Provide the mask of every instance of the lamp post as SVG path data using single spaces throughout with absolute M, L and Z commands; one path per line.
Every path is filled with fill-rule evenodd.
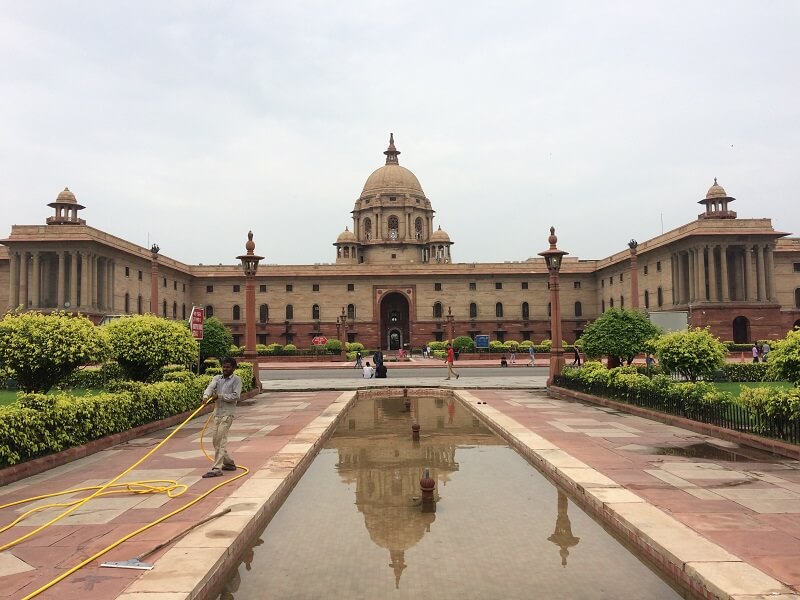
M 564 365 L 564 351 L 562 345 L 561 316 L 559 293 L 559 274 L 563 256 L 569 253 L 556 248 L 557 238 L 555 234 L 555 228 L 551 226 L 548 239 L 549 245 L 548 249 L 537 254 L 544 257 L 549 274 L 549 279 L 551 314 L 551 325 L 552 345 L 550 355 L 550 366 L 547 386 L 552 385 L 554 378 L 560 374 Z
M 246 323 L 244 359 L 251 363 L 253 368 L 253 375 L 256 385 L 260 389 L 260 379 L 256 346 L 255 283 L 255 278 L 260 260 L 264 257 L 254 255 L 255 244 L 253 240 L 253 231 L 248 231 L 248 240 L 245 245 L 247 253 L 236 258 L 241 262 L 245 277 L 245 319 Z
M 455 333 L 454 328 L 454 316 L 452 315 L 452 311 L 450 306 L 448 306 L 447 322 L 448 324 L 448 338 L 451 344 L 454 342 Z
M 636 310 L 639 308 L 638 283 L 638 260 L 637 251 L 638 243 L 635 239 L 631 239 L 628 243 L 630 254 L 630 268 L 631 290 L 631 305 L 632 309 Z
M 160 247 L 154 243 L 151 247 L 151 279 L 150 312 L 157 316 L 158 314 L 158 285 L 159 273 L 158 258 Z
M 341 346 L 340 351 L 340 358 L 345 361 L 346 357 L 346 349 L 345 345 L 347 340 L 348 330 L 347 316 L 344 307 L 342 307 L 342 311 L 340 316 L 336 321 L 341 323 L 342 332 L 341 333 L 341 337 L 339 338 Z

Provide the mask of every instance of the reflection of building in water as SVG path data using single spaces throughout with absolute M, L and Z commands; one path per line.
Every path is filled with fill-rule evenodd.
M 581 538 L 573 536 L 571 529 L 571 523 L 567 514 L 568 504 L 568 497 L 562 490 L 558 489 L 557 510 L 557 518 L 554 532 L 547 540 L 559 546 L 562 566 L 566 566 L 570 548 L 577 545 Z
M 345 483 L 356 483 L 356 507 L 364 516 L 365 525 L 373 542 L 389 551 L 390 565 L 395 574 L 396 588 L 405 567 L 405 551 L 419 542 L 437 516 L 432 512 L 423 512 L 419 502 L 420 493 L 419 482 L 426 467 L 437 482 L 435 497 L 439 501 L 439 484 L 445 485 L 453 473 L 458 472 L 455 450 L 459 447 L 502 443 L 465 409 L 450 401 L 428 398 L 411 398 L 410 410 L 406 410 L 403 397 L 360 399 L 351 409 L 326 447 L 338 449 L 337 470 Z M 411 425 L 416 421 L 421 425 L 420 442 L 411 442 Z

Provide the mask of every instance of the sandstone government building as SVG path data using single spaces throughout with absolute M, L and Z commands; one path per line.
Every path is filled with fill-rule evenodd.
M 434 210 L 415 174 L 399 164 L 399 153 L 391 136 L 384 164 L 369 176 L 352 210 L 352 224 L 335 239 L 335 262 L 309 265 L 260 265 L 256 283 L 257 343 L 293 343 L 300 348 L 309 347 L 314 336 L 345 337 L 336 324 L 346 314 L 346 339 L 389 350 L 407 346 L 418 348 L 429 341 L 447 339 L 451 322 L 456 336 L 485 334 L 500 341 L 550 339 L 548 275 L 543 258 L 497 263 L 458 263 L 449 234 L 434 224 Z M 560 292 L 564 337 L 569 343 L 579 337 L 586 324 L 611 307 L 631 307 L 686 319 L 691 326 L 709 326 L 721 340 L 743 343 L 784 337 L 793 326 L 800 326 L 800 239 L 775 230 L 769 218 L 739 218 L 730 206 L 734 199 L 715 181 L 700 201 L 701 214 L 681 227 L 596 261 L 566 256 L 561 267 Z M 0 303 L 1 312 L 19 307 L 46 312 L 59 309 L 86 314 L 98 323 L 105 315 L 155 313 L 170 319 L 186 319 L 192 305 L 201 305 L 231 328 L 236 344 L 244 344 L 244 278 L 241 265 L 187 265 L 92 227 L 77 213 L 84 208 L 67 188 L 49 206 L 53 210 L 43 225 L 13 225 L 7 238 L 0 240 Z M 697 199 L 686 199 L 687 213 Z

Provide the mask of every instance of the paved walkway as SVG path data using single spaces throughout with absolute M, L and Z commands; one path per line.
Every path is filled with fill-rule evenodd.
M 524 453 L 583 502 L 623 526 L 661 557 L 665 566 L 687 574 L 719 597 L 755 600 L 759 598 L 800 598 L 800 571 L 800 466 L 797 462 L 731 448 L 732 444 L 609 409 L 547 398 L 542 376 L 526 377 L 528 389 L 509 389 L 519 378 L 486 378 L 479 389 L 465 389 L 469 376 L 446 382 L 463 401 L 502 431 Z M 250 467 L 250 474 L 219 489 L 198 504 L 126 542 L 36 597 L 54 599 L 179 600 L 218 582 L 219 572 L 236 566 L 245 550 L 244 541 L 259 529 L 282 500 L 354 395 L 349 385 L 375 386 L 375 380 L 304 381 L 307 390 L 298 392 L 294 381 L 266 381 L 267 391 L 240 408 L 231 435 L 231 449 L 238 463 Z M 182 429 L 162 450 L 124 480 L 173 479 L 189 486 L 181 497 L 123 494 L 96 500 L 36 536 L 0 554 L 0 598 L 22 598 L 118 538 L 190 501 L 219 483 L 221 479 L 201 479 L 209 464 L 198 446 L 204 417 Z M 0 488 L 0 503 L 58 490 L 106 482 L 133 463 L 169 433 L 165 430 Z M 156 565 L 152 571 L 100 568 L 99 562 L 129 560 L 226 505 L 232 512 L 199 528 L 170 547 L 144 559 Z M 57 514 L 51 509 L 0 535 L 2 546 Z M 430 377 L 380 380 L 380 386 L 430 386 Z M 679 455 L 693 453 L 681 448 L 703 442 L 706 458 Z M 3 510 L 0 522 L 6 524 L 26 509 L 16 507 Z

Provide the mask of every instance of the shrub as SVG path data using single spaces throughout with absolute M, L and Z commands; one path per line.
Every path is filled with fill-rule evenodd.
M 151 315 L 136 315 L 113 321 L 105 326 L 112 352 L 128 378 L 138 381 L 152 381 L 158 377 L 161 368 L 169 364 L 190 365 L 197 359 L 197 345 L 189 330 L 178 322 L 171 321 Z
M 61 311 L 46 315 L 36 312 L 11 312 L 0 319 L 0 365 L 13 371 L 18 386 L 27 393 L 40 392 L 45 393 L 56 384 L 70 375 L 78 366 L 103 359 L 107 353 L 108 347 L 104 334 L 84 316 L 69 316 Z
M 549 352 L 552 348 L 552 340 L 550 339 L 543 339 L 538 346 L 538 351 L 541 352 Z
M 645 314 L 637 310 L 617 309 L 609 309 L 586 327 L 582 336 L 582 348 L 586 355 L 592 358 L 606 356 L 622 360 L 629 359 L 644 351 L 647 341 L 659 335 L 659 329 L 651 323 Z
M 532 345 L 533 347 L 533 342 L 530 340 L 525 340 L 519 343 L 519 345 L 518 350 L 522 352 L 527 352 Z
M 446 348 L 446 342 L 442 341 L 432 341 L 428 343 L 428 345 L 432 352 L 438 351 L 447 349 Z
M 744 363 L 726 363 L 721 367 L 726 381 L 735 382 L 750 382 L 775 381 L 768 372 L 768 365 L 764 363 L 752 363 L 746 362 Z
M 327 341 L 324 347 L 327 352 L 334 354 L 339 354 L 342 349 L 342 342 L 336 339 L 332 339 Z
M 800 386 L 800 329 L 795 329 L 787 334 L 786 338 L 776 342 L 769 354 L 767 365 L 769 376 L 777 380 L 787 380 L 793 382 L 796 386 Z
M 725 347 L 706 329 L 697 328 L 686 332 L 674 332 L 660 338 L 656 343 L 657 353 L 660 365 L 665 369 L 671 372 L 676 372 L 692 381 L 696 381 L 700 378 L 711 374 L 714 370 L 722 367 L 725 363 Z
M 364 345 L 358 342 L 345 342 L 345 348 L 348 353 L 353 352 L 362 351 L 362 354 L 364 349 Z
M 287 355 L 291 355 L 295 353 L 297 349 L 295 345 L 293 344 L 286 344 L 282 349 L 282 353 Z
M 453 340 L 452 345 L 454 349 L 460 352 L 468 352 L 466 353 L 474 352 L 474 341 L 471 337 L 467 336 L 458 336 Z

